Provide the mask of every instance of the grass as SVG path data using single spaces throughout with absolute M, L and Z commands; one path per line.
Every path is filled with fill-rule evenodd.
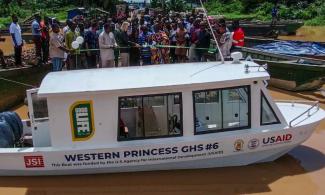
M 251 20 L 256 19 L 256 15 L 254 14 L 242 14 L 226 13 L 228 14 L 224 14 L 222 15 L 226 18 L 224 19 L 231 20 Z
M 261 0 L 258 4 L 258 1 L 250 4 L 244 1 L 236 0 L 227 0 L 227 3 L 224 4 L 225 0 L 209 0 L 205 5 L 208 11 L 209 15 L 223 15 L 227 19 L 231 20 L 236 19 L 243 20 L 247 19 L 251 20 L 270 21 L 271 19 L 271 11 L 274 5 L 271 1 Z M 324 0 L 318 0 L 313 3 L 306 5 L 300 4 L 288 6 L 284 4 L 280 4 L 279 13 L 281 20 L 302 20 L 306 22 L 306 24 L 314 26 L 320 26 L 325 25 L 325 5 Z
M 65 21 L 67 18 L 67 11 L 72 8 L 74 8 L 74 6 L 67 6 L 65 7 L 53 9 L 38 10 L 41 14 L 41 15 L 45 16 L 54 17 L 58 19 L 60 21 Z M 7 17 L 0 17 L 0 28 L 7 28 L 8 26 L 11 22 L 11 17 L 9 16 Z M 32 11 L 30 11 L 26 14 L 23 15 L 31 16 L 33 14 Z M 20 17 L 20 19 L 21 21 L 27 18 L 28 17 Z
M 9 17 L 0 17 L 0 28 L 6 28 L 11 22 L 11 18 Z
M 325 26 L 325 16 L 320 16 L 316 17 L 310 20 L 305 21 L 305 25 L 308 26 Z

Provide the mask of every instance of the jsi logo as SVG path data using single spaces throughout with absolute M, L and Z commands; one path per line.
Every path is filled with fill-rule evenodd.
M 42 168 L 44 167 L 44 163 L 43 156 L 24 156 L 25 167 L 28 168 Z
M 285 135 L 274 136 L 266 138 L 263 138 L 263 144 L 265 145 L 272 144 L 276 144 L 285 142 L 289 142 L 291 141 L 293 136 L 291 135 L 293 134 L 283 134 Z
M 94 128 L 93 121 L 93 115 L 92 102 L 90 101 L 80 101 L 82 102 L 77 102 L 70 107 L 71 126 L 72 128 L 72 136 L 74 141 L 83 141 L 89 139 L 93 134 L 95 130 Z

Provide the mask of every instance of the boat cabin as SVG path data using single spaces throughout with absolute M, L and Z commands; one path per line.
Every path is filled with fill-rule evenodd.
M 252 132 L 264 129 L 282 128 L 288 126 L 279 109 L 271 99 L 266 88 L 266 82 L 269 78 L 269 74 L 261 67 L 252 62 L 245 61 L 240 63 L 226 62 L 222 64 L 218 62 L 160 65 L 133 67 L 55 72 L 51 73 L 46 76 L 38 90 L 32 90 L 28 92 L 29 107 L 31 115 L 33 142 L 34 147 L 48 147 L 97 148 L 113 144 L 122 146 L 135 142 L 152 143 L 156 141 L 162 142 L 166 139 L 176 138 L 195 139 L 195 136 L 209 136 L 209 134 L 224 134 L 235 133 L 239 135 L 248 131 Z M 43 107 L 47 105 L 48 111 L 39 112 L 35 103 L 33 103 L 34 96 L 41 98 Z

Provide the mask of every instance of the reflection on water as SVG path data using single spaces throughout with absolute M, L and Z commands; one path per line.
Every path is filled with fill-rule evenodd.
M 288 40 L 295 40 L 306 41 L 325 42 L 325 26 L 304 26 L 299 29 L 298 30 L 295 36 L 279 36 L 279 39 Z

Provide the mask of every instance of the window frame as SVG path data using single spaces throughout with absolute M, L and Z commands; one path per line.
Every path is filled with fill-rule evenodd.
M 261 91 L 260 100 L 260 126 L 264 126 L 276 124 L 281 124 L 281 122 L 278 117 L 276 113 L 271 105 L 268 100 L 263 91 L 261 89 L 260 93 Z M 268 105 L 271 110 L 277 121 L 275 122 L 263 123 L 262 113 L 263 111 L 263 96 L 265 100 L 267 105 Z
M 235 131 L 239 130 L 250 129 L 251 127 L 251 86 L 249 85 L 241 85 L 243 86 L 238 86 L 223 88 L 219 88 L 200 90 L 192 91 L 193 107 L 193 119 L 194 135 L 198 135 L 215 133 L 219 133 L 231 131 Z M 248 126 L 229 128 L 224 128 L 216 130 L 210 130 L 198 132 L 196 131 L 195 118 L 196 114 L 195 101 L 195 93 L 205 92 L 209 91 L 213 91 L 218 90 L 222 92 L 220 93 L 219 91 L 219 97 L 220 95 L 222 102 L 221 100 L 222 117 L 221 115 L 222 121 L 223 124 L 223 118 L 224 120 L 223 111 L 224 108 L 223 103 L 223 95 L 222 90 L 236 89 L 239 88 L 244 88 L 247 87 L 248 91 L 247 90 L 248 98 L 248 114 L 249 112 L 248 119 Z
M 152 94 L 145 95 L 125 96 L 119 96 L 118 99 L 118 106 L 117 131 L 117 140 L 118 142 L 123 141 L 145 140 L 150 139 L 170 138 L 177 137 L 182 137 L 183 135 L 183 105 L 182 92 L 174 92 L 170 93 L 166 93 Z M 141 98 L 142 105 L 143 107 L 143 98 L 146 97 L 165 96 L 167 96 L 167 117 L 168 115 L 168 96 L 171 95 L 179 95 L 180 123 L 180 134 L 174 135 L 155 136 L 141 137 L 126 138 L 122 138 L 119 136 L 120 130 L 119 122 L 121 115 L 120 109 L 121 107 L 121 99 L 128 98 Z

